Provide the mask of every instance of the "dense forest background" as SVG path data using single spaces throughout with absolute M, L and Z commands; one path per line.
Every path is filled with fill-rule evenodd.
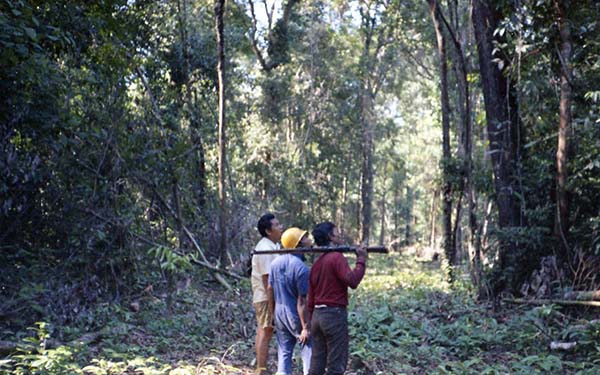
M 0 1 L 0 320 L 4 330 L 19 330 L 41 320 L 89 329 L 103 327 L 120 305 L 127 305 L 151 285 L 169 298 L 189 274 L 202 272 L 227 284 L 241 277 L 246 259 L 258 238 L 255 227 L 259 215 L 272 210 L 284 225 L 308 228 L 323 220 L 336 221 L 349 243 L 383 244 L 399 249 L 414 245 L 424 251 L 441 252 L 449 282 L 467 275 L 475 296 L 496 302 L 503 296 L 544 298 L 600 288 L 600 3 L 591 0 L 453 1 L 370 0 L 350 1 L 121 1 Z

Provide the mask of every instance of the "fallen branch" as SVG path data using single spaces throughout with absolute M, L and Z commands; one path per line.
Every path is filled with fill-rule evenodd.
M 192 239 L 192 242 L 203 258 L 203 260 L 191 259 L 190 261 L 194 264 L 201 266 L 208 269 L 241 280 L 245 278 L 241 276 L 217 267 L 209 263 L 204 256 L 197 243 L 190 232 L 184 226 L 184 230 L 188 236 Z M 142 242 L 152 246 L 164 246 L 164 245 L 157 243 L 127 229 L 128 233 L 134 237 Z M 116 224 L 113 220 L 105 218 L 95 212 L 91 210 L 83 210 L 104 221 L 109 223 Z M 187 256 L 180 252 L 175 249 L 172 249 L 175 254 L 182 256 Z
M 199 260 L 193 260 L 192 258 L 191 262 L 195 264 L 203 267 L 217 272 L 221 274 L 224 274 L 237 279 L 241 280 L 245 278 L 241 276 L 230 272 Z M 184 256 L 184 254 L 179 253 L 175 252 L 179 255 Z
M 15 352 L 17 347 L 17 343 L 9 341 L 1 340 L 0 343 L 0 355 L 2 356 Z
M 550 344 L 550 349 L 553 350 L 558 350 L 569 351 L 575 348 L 577 344 L 577 342 L 558 342 L 552 341 Z
M 180 219 L 174 209 L 169 205 L 164 197 L 159 193 L 154 184 L 145 179 L 141 178 L 145 183 L 149 185 L 155 195 L 163 206 L 164 206 L 174 219 L 179 221 Z M 198 244 L 193 235 L 185 225 L 183 222 L 179 222 L 185 234 L 192 243 L 202 258 L 203 262 L 208 264 L 208 260 L 205 256 L 203 251 Z
M 522 299 L 524 298 L 510 299 L 506 298 L 501 300 L 504 302 L 518 304 L 524 304 L 545 305 L 549 304 L 568 305 L 578 305 L 585 306 L 600 307 L 600 301 L 580 301 L 566 300 L 544 299 Z
M 21 298 L 16 298 L 18 299 L 13 299 L 9 301 L 5 304 L 0 307 L 0 319 L 6 319 L 11 316 L 15 315 L 27 307 L 25 299 Z
M 244 277 L 220 268 L 202 260 L 190 259 L 191 263 L 208 269 L 240 280 L 244 279 Z M 144 238 L 141 236 L 132 233 L 135 237 L 144 242 L 150 245 L 157 246 L 165 246 L 160 244 L 159 244 Z M 171 248 L 174 253 L 185 258 L 186 254 L 180 252 L 175 249 Z
M 229 284 L 219 273 L 215 273 L 214 276 L 216 280 L 228 290 L 231 290 L 232 288 Z
M 597 291 L 573 291 L 565 293 L 564 298 L 565 300 L 588 301 L 600 301 L 600 290 L 595 290 Z

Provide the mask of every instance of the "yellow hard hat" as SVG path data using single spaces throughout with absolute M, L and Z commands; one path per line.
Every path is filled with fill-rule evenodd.
M 284 248 L 296 248 L 302 238 L 308 231 L 295 227 L 291 227 L 284 231 L 281 238 L 281 242 Z

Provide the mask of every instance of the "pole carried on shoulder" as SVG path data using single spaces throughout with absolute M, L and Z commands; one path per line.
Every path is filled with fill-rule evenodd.
M 358 246 L 326 246 L 322 247 L 301 247 L 289 249 L 280 249 L 276 250 L 260 251 L 255 250 L 250 254 L 254 255 L 275 254 L 286 254 L 309 253 L 315 253 L 338 252 L 346 253 L 351 252 L 355 252 Z M 385 254 L 389 253 L 387 248 L 383 246 L 371 246 L 365 248 L 368 253 L 381 253 Z

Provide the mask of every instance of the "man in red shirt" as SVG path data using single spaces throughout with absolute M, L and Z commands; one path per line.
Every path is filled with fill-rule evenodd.
M 308 305 L 311 316 L 311 335 L 313 339 L 313 348 L 309 375 L 324 375 L 327 368 L 327 375 L 340 375 L 345 372 L 348 360 L 348 349 L 349 341 L 347 317 L 348 293 L 348 287 L 356 289 L 364 275 L 366 266 L 367 250 L 361 245 L 356 251 L 357 257 L 354 271 L 350 268 L 348 262 L 341 252 L 332 251 L 321 255 L 313 265 L 310 272 Z M 319 246 L 342 245 L 342 240 L 337 227 L 331 222 L 324 222 L 317 225 L 312 232 L 315 243 Z

